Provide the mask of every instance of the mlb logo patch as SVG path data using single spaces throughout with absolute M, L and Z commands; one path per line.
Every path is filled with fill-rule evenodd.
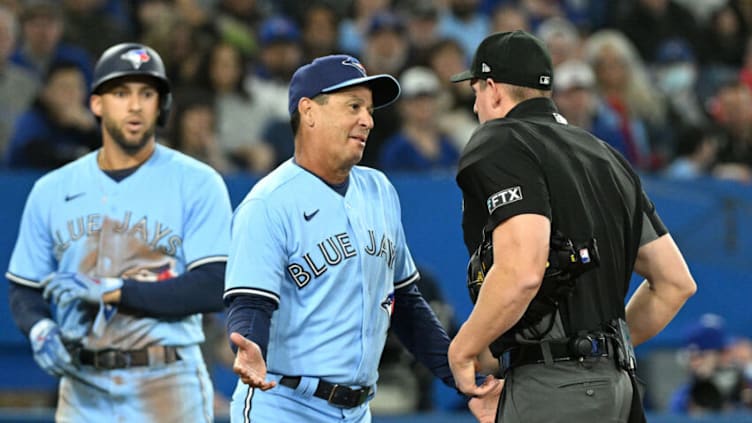
M 546 75 L 541 75 L 539 78 L 539 84 L 542 85 L 549 86 L 551 83 L 551 77 Z
M 579 250 L 580 260 L 583 264 L 589 263 L 591 260 L 590 258 L 588 249 L 584 248 Z
M 126 52 L 122 54 L 120 58 L 123 60 L 130 62 L 134 69 L 139 69 L 142 64 L 150 61 L 150 57 L 148 53 L 145 49 L 134 49 Z
M 487 206 L 489 214 L 492 214 L 497 208 L 522 200 L 523 198 L 520 185 L 515 187 L 508 188 L 491 195 L 487 200 Z

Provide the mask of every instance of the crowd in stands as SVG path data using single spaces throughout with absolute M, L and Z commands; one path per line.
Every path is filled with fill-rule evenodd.
M 555 68 L 553 96 L 564 118 L 592 132 L 624 154 L 637 170 L 682 180 L 708 176 L 752 183 L 752 3 L 742 0 L 634 0 L 615 2 L 571 0 L 231 0 L 0 0 L 0 149 L 3 167 L 52 169 L 98 147 L 97 125 L 87 108 L 94 59 L 108 46 L 121 41 L 138 41 L 156 48 L 165 60 L 175 97 L 168 126 L 159 133 L 160 141 L 209 163 L 222 173 L 247 172 L 263 174 L 291 156 L 293 144 L 287 111 L 287 84 L 295 68 L 317 56 L 345 52 L 359 57 L 370 73 L 389 73 L 400 79 L 404 91 L 398 105 L 375 112 L 376 125 L 370 136 L 362 164 L 388 171 L 450 170 L 477 123 L 473 111 L 473 96 L 468 84 L 451 84 L 448 76 L 466 68 L 476 45 L 490 32 L 524 29 L 538 35 L 550 48 Z

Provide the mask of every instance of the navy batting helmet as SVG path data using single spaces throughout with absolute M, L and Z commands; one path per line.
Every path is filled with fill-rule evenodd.
M 163 126 L 168 118 L 172 100 L 170 86 L 162 59 L 156 51 L 146 45 L 135 43 L 121 43 L 107 49 L 101 56 L 95 65 L 94 78 L 91 88 L 91 94 L 97 94 L 104 84 L 115 79 L 127 76 L 140 75 L 150 76 L 156 81 L 158 90 L 160 94 L 160 113 L 157 121 L 158 125 Z

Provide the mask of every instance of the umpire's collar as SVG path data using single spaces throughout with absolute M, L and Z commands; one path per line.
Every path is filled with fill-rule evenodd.
M 541 114 L 549 115 L 552 113 L 558 113 L 558 110 L 552 100 L 547 97 L 536 97 L 531 99 L 525 100 L 519 103 L 509 111 L 505 117 L 508 118 L 522 118 L 537 115 L 543 115 Z

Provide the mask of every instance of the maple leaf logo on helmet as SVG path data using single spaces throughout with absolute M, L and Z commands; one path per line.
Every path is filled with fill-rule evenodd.
M 150 57 L 148 53 L 145 49 L 134 49 L 126 52 L 122 54 L 120 58 L 130 62 L 134 69 L 139 69 L 142 64 L 150 61 Z

